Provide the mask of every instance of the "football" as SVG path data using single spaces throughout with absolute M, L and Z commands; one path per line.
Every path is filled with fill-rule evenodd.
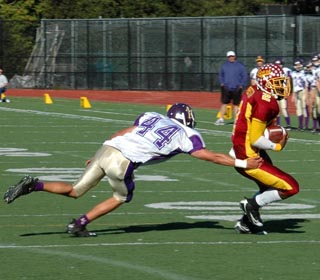
M 271 125 L 267 127 L 264 132 L 264 136 L 268 139 L 274 143 L 279 143 L 282 139 L 282 138 L 287 136 L 287 132 L 285 128 L 279 125 Z

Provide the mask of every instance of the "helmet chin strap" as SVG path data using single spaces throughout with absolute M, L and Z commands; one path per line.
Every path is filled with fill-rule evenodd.
M 283 96 L 275 95 L 276 97 L 275 98 L 280 101 L 281 100 L 285 97 Z
M 272 89 L 272 93 L 271 94 L 275 99 L 280 101 L 281 100 L 285 97 L 283 96 L 281 96 L 274 93 Z
M 261 86 L 258 84 L 257 83 L 257 87 L 260 88 L 258 89 L 268 94 L 271 94 L 273 97 L 275 95 L 272 90 L 272 92 L 270 92 L 266 90 Z

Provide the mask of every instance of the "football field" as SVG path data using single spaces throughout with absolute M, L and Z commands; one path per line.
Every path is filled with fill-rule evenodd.
M 0 280 L 72 280 L 76 279 L 109 280 L 129 279 L 134 280 L 197 280 L 229 280 L 233 279 L 258 280 L 304 280 L 319 279 L 320 269 L 320 135 L 309 132 L 291 131 L 287 147 L 281 152 L 268 152 L 275 164 L 295 177 L 300 184 L 300 193 L 288 200 L 265 207 L 261 212 L 268 235 L 237 234 L 234 230 L 235 221 L 242 216 L 238 203 L 245 196 L 250 196 L 258 190 L 254 183 L 242 177 L 232 168 L 201 161 L 186 155 L 180 155 L 160 164 L 140 167 L 136 172 L 136 188 L 132 202 L 89 224 L 88 229 L 97 232 L 98 236 L 93 238 L 74 238 L 65 233 L 65 227 L 71 219 L 79 217 L 99 202 L 111 196 L 111 190 L 106 180 L 77 200 L 61 196 L 40 192 L 21 197 L 8 206 L 3 201 L 0 205 Z M 146 111 L 154 111 L 165 114 L 165 106 L 99 102 L 91 101 L 92 109 L 80 108 L 78 99 L 55 99 L 52 105 L 44 104 L 42 98 L 16 98 L 10 103 L 0 103 L 0 188 L 1 199 L 8 186 L 16 183 L 26 173 L 45 181 L 75 181 L 83 171 L 86 160 L 92 157 L 103 141 L 117 131 L 131 125 L 137 116 Z M 230 138 L 232 125 L 214 126 L 217 111 L 194 108 L 197 119 L 197 128 L 202 134 L 208 149 L 218 152 L 228 153 L 231 145 Z M 294 126 L 297 119 L 293 116 L 292 121 Z

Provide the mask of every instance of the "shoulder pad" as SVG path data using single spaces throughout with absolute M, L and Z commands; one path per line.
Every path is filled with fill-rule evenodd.
M 248 89 L 247 87 L 246 94 L 249 98 L 250 97 L 255 93 L 255 90 L 251 85 Z

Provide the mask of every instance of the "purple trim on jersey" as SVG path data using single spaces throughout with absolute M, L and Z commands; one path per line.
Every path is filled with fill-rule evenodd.
M 134 122 L 134 126 L 138 126 L 139 124 L 139 122 L 141 118 L 142 117 L 146 114 L 144 113 L 139 116 L 137 118 Z
M 194 152 L 202 149 L 205 148 L 205 147 L 200 137 L 196 135 L 194 135 L 189 138 L 190 140 L 193 144 L 193 149 L 188 153 L 190 154 Z
M 166 155 L 162 155 L 156 156 L 152 158 L 146 162 L 145 161 L 145 165 L 149 164 L 153 164 L 155 160 L 156 161 L 164 161 L 169 159 L 174 156 L 179 154 L 184 153 L 181 149 L 177 149 L 171 152 L 171 153 Z
M 130 162 L 130 163 L 127 169 L 124 179 L 124 181 L 128 191 L 127 197 L 125 202 L 127 203 L 131 201 L 133 197 L 133 193 L 135 188 L 135 184 L 133 178 L 133 171 L 137 168 L 137 164 Z

